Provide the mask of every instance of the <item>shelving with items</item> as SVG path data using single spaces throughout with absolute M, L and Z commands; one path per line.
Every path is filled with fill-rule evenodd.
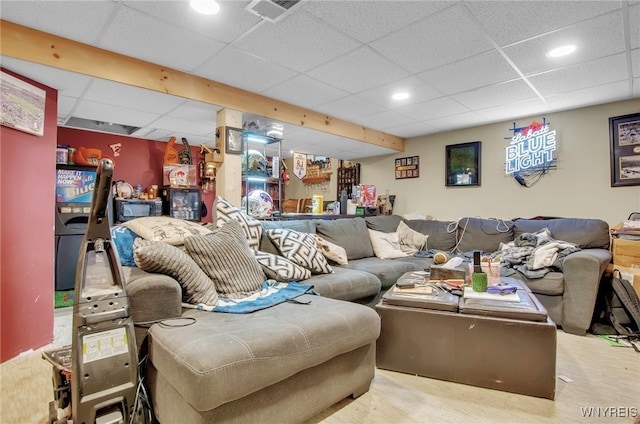
M 352 191 L 354 186 L 358 186 L 360 183 L 360 164 L 348 161 L 340 160 L 337 172 L 337 193 L 340 194 L 344 190 L 346 191 L 347 195 L 351 200 L 352 197 Z
M 193 221 L 200 221 L 202 216 L 201 211 L 202 203 L 201 190 L 196 188 L 183 188 L 163 187 L 162 193 L 163 205 L 163 214 L 175 218 Z

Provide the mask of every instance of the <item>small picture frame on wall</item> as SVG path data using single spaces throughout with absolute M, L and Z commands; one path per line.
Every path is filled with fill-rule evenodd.
M 419 177 L 419 156 L 414 156 L 410 157 L 400 158 L 395 159 L 395 179 L 400 179 L 415 178 Z
M 637 113 L 609 118 L 610 142 L 611 178 L 611 187 L 624 186 L 631 186 L 640 185 L 640 113 Z
M 481 141 L 477 141 L 446 146 L 446 152 L 445 185 L 449 187 L 476 186 L 480 186 L 480 165 L 481 145 Z
M 225 134 L 225 141 L 226 139 L 225 148 L 225 152 L 229 154 L 242 154 L 243 150 L 243 130 L 240 128 L 226 127 Z

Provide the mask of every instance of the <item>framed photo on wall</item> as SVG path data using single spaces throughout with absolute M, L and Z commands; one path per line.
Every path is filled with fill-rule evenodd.
M 395 179 L 418 178 L 419 176 L 419 156 L 414 156 L 410 157 L 399 158 L 395 159 Z
M 229 154 L 242 154 L 243 150 L 243 131 L 241 128 L 227 127 L 226 126 L 225 137 L 226 142 L 225 147 L 225 152 Z
M 477 141 L 446 146 L 446 152 L 445 185 L 454 187 L 467 186 L 480 186 L 480 165 L 481 145 L 481 141 Z
M 640 113 L 632 114 L 609 118 L 610 142 L 611 176 L 611 187 L 640 185 Z

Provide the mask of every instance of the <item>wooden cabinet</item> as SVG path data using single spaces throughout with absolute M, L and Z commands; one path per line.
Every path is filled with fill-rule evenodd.
M 360 184 L 360 164 L 347 161 L 340 160 L 337 172 L 337 196 L 339 197 L 343 189 L 346 191 L 348 198 L 352 198 L 352 186 Z

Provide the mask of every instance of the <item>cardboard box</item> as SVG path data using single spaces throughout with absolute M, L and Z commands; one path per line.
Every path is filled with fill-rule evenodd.
M 189 188 L 197 186 L 196 169 L 196 165 L 172 164 L 163 165 L 163 186 L 174 188 Z
M 634 266 L 640 267 L 640 240 L 634 240 L 619 238 L 612 238 L 612 248 L 613 264 L 617 266 L 630 267 Z

